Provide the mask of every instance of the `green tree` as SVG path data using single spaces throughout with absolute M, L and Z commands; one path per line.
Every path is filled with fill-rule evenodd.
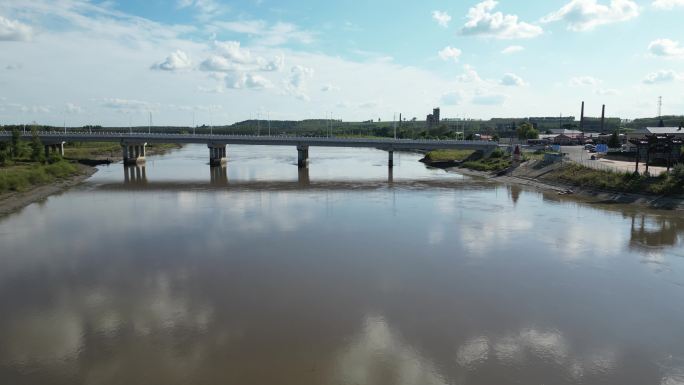
M 5 164 L 7 161 L 11 160 L 11 152 L 10 145 L 7 144 L 9 143 L 4 142 L 0 142 L 0 164 Z
M 32 138 L 30 146 L 31 148 L 31 160 L 37 162 L 43 162 L 45 159 L 43 151 L 43 145 L 38 135 L 36 127 L 32 127 Z
M 516 131 L 517 131 L 518 138 L 522 140 L 527 139 L 536 139 L 539 137 L 539 133 L 530 123 L 526 122 L 524 122 L 518 127 Z
M 617 132 L 613 132 L 607 143 L 609 148 L 619 148 L 621 145 L 618 134 Z
M 15 127 L 12 131 L 11 146 L 11 158 L 16 158 L 20 155 L 20 151 L 21 135 L 18 129 Z

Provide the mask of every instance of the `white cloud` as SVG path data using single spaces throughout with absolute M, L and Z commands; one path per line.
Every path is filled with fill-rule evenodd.
M 214 71 L 225 72 L 236 71 L 240 69 L 240 67 L 232 62 L 228 59 L 222 56 L 213 55 L 201 62 L 200 69 L 204 71 Z
M 225 77 L 226 87 L 233 89 L 250 89 L 257 90 L 269 88 L 273 86 L 270 80 L 262 76 L 250 73 L 232 73 Z
M 73 103 L 67 103 L 65 106 L 65 110 L 67 113 L 76 114 L 81 113 L 83 112 L 83 108 Z
M 501 12 L 492 13 L 498 2 L 494 0 L 486 0 L 469 9 L 467 16 L 467 22 L 461 30 L 461 34 L 492 37 L 500 39 L 508 39 L 531 38 L 541 35 L 544 31 L 541 27 L 518 20 L 518 15 L 505 15 Z
M 432 12 L 432 17 L 438 24 L 440 26 L 444 28 L 448 28 L 449 24 L 452 19 L 452 17 L 446 12 L 436 10 Z
M 198 18 L 201 20 L 207 21 L 212 19 L 217 16 L 221 15 L 223 13 L 227 10 L 225 6 L 223 6 L 214 0 L 177 0 L 177 7 L 181 9 L 186 8 L 193 8 L 199 13 Z
M 128 113 L 131 112 L 138 112 L 149 111 L 157 108 L 158 105 L 149 102 L 132 99 L 110 98 L 105 98 L 102 102 L 102 106 L 106 108 L 115 110 L 118 112 Z
M 684 57 L 684 47 L 681 47 L 679 42 L 668 39 L 658 39 L 653 41 L 649 44 L 648 49 L 651 54 L 655 56 L 670 57 Z
M 595 86 L 603 82 L 599 79 L 589 76 L 577 76 L 579 77 L 575 77 L 571 78 L 569 82 L 570 86 L 576 87 L 581 86 Z
M 213 112 L 217 112 L 223 110 L 223 107 L 220 105 L 183 105 L 179 106 L 175 105 L 169 105 L 168 107 L 173 109 L 177 109 L 183 111 L 190 111 Z
M 479 75 L 473 67 L 469 65 L 465 65 L 463 66 L 464 70 L 464 73 L 458 76 L 457 79 L 459 82 L 466 83 L 474 83 L 482 81 L 482 80 Z
M 507 97 L 503 94 L 491 93 L 483 93 L 473 96 L 471 102 L 474 104 L 492 106 L 497 105 L 501 105 L 505 103 Z
M 503 54 L 512 54 L 523 51 L 524 49 L 524 47 L 519 45 L 513 45 L 507 47 L 500 52 Z
M 263 71 L 269 71 L 267 72 L 275 71 L 279 71 L 283 68 L 285 63 L 285 59 L 284 55 L 276 55 L 276 57 L 262 65 L 260 69 Z
M 453 91 L 451 92 L 447 92 L 442 95 L 440 100 L 442 104 L 448 106 L 452 106 L 459 105 L 462 101 L 463 97 L 460 91 Z
M 31 40 L 32 34 L 33 36 L 33 31 L 31 27 L 16 20 L 11 20 L 4 17 L 0 15 L 0 41 L 26 41 Z
M 286 82 L 285 87 L 286 91 L 295 96 L 303 100 L 309 101 L 309 97 L 306 93 L 306 84 L 308 79 L 312 78 L 314 74 L 314 69 L 300 65 L 296 65 L 291 68 L 289 79 Z
M 526 84 L 522 78 L 512 73 L 505 73 L 500 82 L 501 85 L 508 86 L 525 86 Z
M 187 70 L 192 68 L 192 62 L 188 54 L 180 50 L 175 50 L 177 51 L 171 53 L 164 61 L 157 63 L 151 66 L 151 69 L 168 71 L 172 71 Z
M 558 21 L 565 21 L 568 25 L 568 29 L 572 31 L 585 31 L 590 30 L 598 26 L 618 22 L 628 21 L 639 16 L 639 7 L 634 1 L 628 0 L 611 0 L 609 5 L 600 4 L 595 0 L 572 0 L 557 11 L 550 14 L 542 18 L 542 22 L 548 23 Z
M 658 9 L 666 10 L 670 10 L 675 8 L 676 7 L 684 7 L 684 0 L 655 0 L 652 4 L 652 6 Z
M 594 92 L 598 95 L 605 96 L 615 96 L 620 95 L 620 92 L 618 90 L 614 89 L 598 89 Z
M 358 107 L 362 109 L 373 109 L 377 108 L 380 104 L 379 102 L 375 101 L 367 101 L 367 102 L 360 103 Z
M 678 73 L 672 70 L 658 70 L 660 71 L 653 72 L 647 75 L 643 82 L 643 83 L 651 85 L 654 84 L 675 82 L 673 81 L 683 79 L 684 75 Z
M 214 44 L 216 52 L 230 61 L 239 64 L 251 64 L 255 62 L 250 51 L 242 48 L 240 41 L 215 41 Z
M 39 114 L 48 113 L 52 112 L 52 107 L 48 105 L 26 105 L 18 103 L 8 103 L 4 104 L 0 104 L 0 107 L 2 107 L 2 110 L 9 109 L 18 111 L 24 113 L 28 113 Z
M 340 87 L 335 86 L 331 84 L 326 84 L 321 87 L 321 91 L 324 92 L 339 91 L 340 89 Z
M 445 61 L 452 60 L 456 63 L 458 61 L 462 53 L 461 49 L 450 47 L 452 46 L 448 46 L 438 52 L 439 57 L 443 60 Z
M 251 71 L 255 71 L 274 72 L 279 71 L 283 68 L 285 61 L 284 55 L 280 54 L 275 55 L 274 59 L 268 60 L 259 56 L 254 56 L 250 50 L 242 47 L 240 42 L 236 41 L 214 41 L 214 53 L 206 59 L 200 64 L 200 69 L 204 71 L 214 72 Z
M 225 30 L 246 35 L 254 39 L 253 44 L 264 46 L 276 46 L 292 42 L 304 44 L 311 44 L 315 39 L 315 35 L 313 32 L 300 29 L 297 25 L 285 22 L 280 22 L 270 25 L 266 22 L 262 20 L 245 20 L 241 21 L 215 22 L 212 25 Z

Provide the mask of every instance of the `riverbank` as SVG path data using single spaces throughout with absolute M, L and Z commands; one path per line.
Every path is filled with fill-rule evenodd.
M 70 160 L 76 161 L 82 164 L 93 166 L 101 164 L 107 164 L 119 162 L 123 159 L 120 144 L 116 143 L 102 142 L 93 142 L 89 143 L 79 143 L 65 146 L 64 151 L 64 158 Z M 157 155 L 162 155 L 171 150 L 182 148 L 182 145 L 176 144 L 151 144 L 146 146 L 146 156 Z
M 69 161 L 69 165 L 73 167 L 68 173 L 64 173 L 48 180 L 31 178 L 20 186 L 12 186 L 11 191 L 0 191 L 0 217 L 7 215 L 31 204 L 44 200 L 52 195 L 60 193 L 81 183 L 97 172 L 97 165 L 114 163 L 122 160 L 122 155 L 118 143 L 115 148 L 109 143 L 91 143 L 82 145 L 70 146 L 65 149 L 65 161 Z M 147 155 L 161 155 L 171 150 L 181 148 L 181 145 L 171 144 L 173 145 L 160 145 L 148 146 Z M 25 167 L 36 166 L 29 164 Z
M 447 171 L 477 178 L 485 179 L 495 182 L 519 185 L 542 192 L 562 195 L 571 199 L 580 200 L 587 203 L 602 204 L 630 204 L 652 209 L 675 210 L 684 210 L 684 195 L 668 195 L 648 194 L 636 192 L 625 192 L 605 190 L 593 187 L 571 184 L 559 177 L 562 165 L 558 163 L 540 168 L 533 167 L 536 161 L 522 163 L 519 167 L 501 175 L 494 173 L 474 170 L 462 167 L 447 167 Z
M 0 194 L 0 217 L 4 216 L 19 210 L 31 204 L 44 200 L 50 196 L 60 193 L 79 184 L 94 174 L 97 170 L 96 168 L 84 165 L 76 164 L 76 172 L 68 177 L 58 179 L 50 183 L 32 186 L 25 190 L 8 192 Z

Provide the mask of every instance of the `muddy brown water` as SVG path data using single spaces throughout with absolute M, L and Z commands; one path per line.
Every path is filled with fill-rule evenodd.
M 309 172 L 297 171 L 295 149 L 229 146 L 230 161 L 225 169 L 209 169 L 205 147 L 189 146 L 160 157 L 151 157 L 144 169 L 107 165 L 83 185 L 0 220 L 0 384 L 633 384 L 684 385 L 684 219 L 675 213 L 644 211 L 628 206 L 598 206 L 428 169 L 412 154 L 395 154 L 396 168 L 388 174 L 386 153 L 374 150 L 312 149 Z

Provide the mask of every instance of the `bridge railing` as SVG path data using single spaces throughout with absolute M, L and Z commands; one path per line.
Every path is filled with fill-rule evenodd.
M 99 131 L 95 132 L 87 131 L 80 131 L 69 130 L 67 131 L 40 131 L 36 134 L 41 137 L 51 137 L 56 138 L 74 136 L 83 136 L 107 138 L 115 137 L 124 139 L 133 137 L 146 138 L 168 138 L 181 139 L 186 138 L 229 139 L 241 138 L 253 140 L 275 141 L 312 140 L 327 142 L 362 143 L 436 143 L 460 145 L 489 145 L 491 146 L 498 145 L 498 142 L 490 142 L 471 140 L 431 139 L 389 138 L 346 138 L 323 136 L 260 135 L 238 134 L 207 134 L 203 133 L 195 134 L 166 133 L 160 132 L 133 132 L 125 133 L 121 132 Z M 0 136 L 12 136 L 11 132 L 4 131 L 0 131 Z M 24 132 L 21 137 L 27 137 L 32 135 L 32 133 Z

